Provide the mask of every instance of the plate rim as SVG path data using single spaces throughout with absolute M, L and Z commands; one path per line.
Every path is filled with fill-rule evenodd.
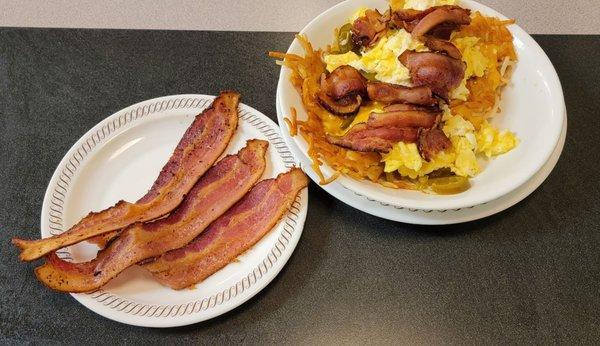
M 382 201 L 372 196 L 368 196 L 353 189 L 349 184 L 356 183 L 351 177 L 342 176 L 333 183 L 340 185 L 358 195 L 400 208 L 420 210 L 430 210 L 445 211 L 466 208 L 470 208 L 487 203 L 513 192 L 535 176 L 550 158 L 559 140 L 566 113 L 566 108 L 562 86 L 555 67 L 547 55 L 538 43 L 523 29 L 517 24 L 512 24 L 509 28 L 515 40 L 520 39 L 525 40 L 529 49 L 534 49 L 546 65 L 549 78 L 546 82 L 553 86 L 548 88 L 559 96 L 552 99 L 553 107 L 558 115 L 555 120 L 557 124 L 553 128 L 550 134 L 554 140 L 553 144 L 545 147 L 537 162 L 532 168 L 532 173 L 522 175 L 516 183 L 506 187 L 492 195 L 486 195 L 457 203 L 451 200 L 413 201 L 407 198 L 402 203 L 393 200 L 387 201 Z M 473 0 L 458 0 L 461 4 L 469 8 L 473 8 L 486 14 L 505 19 L 509 18 L 487 6 Z M 308 28 L 339 7 L 343 7 L 358 0 L 346 0 L 333 6 L 322 12 L 303 27 L 299 34 L 303 34 Z M 285 74 L 285 67 L 281 66 L 279 75 L 276 96 L 278 106 L 282 101 L 283 85 L 287 80 Z M 285 52 L 289 52 L 298 43 L 295 37 Z M 302 154 L 306 155 L 295 139 L 291 139 Z M 278 121 L 282 123 L 283 115 L 278 114 Z M 331 169 L 325 162 L 325 169 Z M 313 179 L 317 185 L 318 180 Z
M 200 295 L 195 301 L 179 304 L 153 304 L 140 315 L 146 304 L 138 309 L 134 314 L 130 314 L 140 303 L 130 308 L 131 303 L 124 297 L 114 299 L 101 288 L 92 292 L 79 294 L 70 294 L 82 305 L 100 315 L 115 321 L 131 325 L 147 327 L 172 327 L 193 324 L 213 318 L 234 309 L 251 298 L 263 289 L 276 277 L 292 255 L 302 234 L 308 207 L 308 189 L 304 188 L 296 198 L 289 211 L 280 219 L 281 232 L 264 259 L 252 265 L 253 270 L 247 274 L 240 275 L 240 279 L 235 285 L 219 291 L 211 296 Z M 135 126 L 135 122 L 150 115 L 176 109 L 191 109 L 197 114 L 208 106 L 215 96 L 202 94 L 176 94 L 148 99 L 123 108 L 103 119 L 82 135 L 67 151 L 55 169 L 50 179 L 44 195 L 40 218 L 40 227 L 42 238 L 62 232 L 62 207 L 69 196 L 68 182 L 61 178 L 65 171 L 70 172 L 72 176 L 64 175 L 69 179 L 74 177 L 78 166 L 84 162 L 86 156 L 115 136 Z M 276 123 L 258 110 L 240 102 L 240 120 L 246 121 L 266 137 L 286 168 L 300 165 L 287 146 Z M 69 250 L 56 251 L 59 256 L 68 259 L 70 255 Z M 57 199 L 54 193 L 58 193 L 59 204 L 53 204 L 53 198 Z M 91 296 L 100 292 L 95 298 Z

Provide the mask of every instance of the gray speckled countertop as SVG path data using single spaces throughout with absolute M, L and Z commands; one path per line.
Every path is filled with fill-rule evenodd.
M 28 29 L 0 29 L 0 229 L 3 233 L 0 248 L 0 343 L 262 343 L 353 343 L 416 344 L 600 343 L 600 231 L 600 202 L 597 127 L 600 104 L 600 49 L 600 36 L 535 36 L 555 64 L 564 88 L 570 124 L 564 152 L 553 173 L 541 187 L 522 202 L 503 212 L 482 220 L 459 225 L 435 227 L 414 226 L 379 219 L 346 206 L 311 183 L 309 209 L 304 232 L 295 253 L 278 277 L 257 296 L 233 311 L 205 323 L 165 330 L 137 328 L 110 321 L 82 307 L 70 296 L 49 291 L 35 280 L 32 264 L 21 264 L 8 240 L 15 235 L 37 238 L 42 197 L 54 169 L 71 144 L 101 119 L 130 104 L 158 96 L 183 93 L 214 94 L 224 88 L 235 88 L 243 94 L 243 101 L 275 119 L 275 90 L 279 68 L 265 54 L 267 50 L 284 50 L 294 36 L 289 33 Z

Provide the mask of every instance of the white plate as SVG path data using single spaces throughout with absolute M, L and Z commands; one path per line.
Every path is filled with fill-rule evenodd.
M 565 114 L 564 100 L 561 85 L 554 68 L 546 55 L 536 42 L 524 31 L 516 25 L 510 25 L 510 30 L 514 37 L 514 43 L 519 59 L 510 84 L 504 89 L 501 104 L 502 114 L 493 118 L 493 123 L 503 129 L 508 129 L 516 133 L 521 142 L 515 149 L 490 161 L 478 176 L 471 180 L 472 188 L 460 194 L 445 196 L 426 194 L 416 191 L 391 189 L 366 181 L 360 181 L 344 176 L 340 177 L 335 183 L 349 189 L 362 196 L 398 207 L 429 210 L 446 210 L 470 207 L 489 202 L 507 194 L 516 189 L 534 176 L 548 160 L 558 142 Z M 329 9 L 310 22 L 302 31 L 315 47 L 324 47 L 333 40 L 333 29 L 343 24 L 361 6 L 385 10 L 389 3 L 384 0 L 348 0 Z M 289 81 L 289 69 L 282 68 L 278 84 L 277 99 L 282 109 L 289 113 L 290 107 L 296 107 L 300 121 L 307 118 L 299 94 Z M 487 15 L 506 18 L 494 10 L 470 0 L 462 0 L 461 5 L 481 12 Z M 308 146 L 300 135 L 292 139 L 302 154 L 306 155 Z M 305 54 L 296 39 L 288 49 L 288 53 Z M 325 164 L 322 169 L 326 175 L 332 175 L 332 170 Z M 281 112 L 278 119 L 281 125 L 283 118 Z
M 531 179 L 514 191 L 491 202 L 472 207 L 441 211 L 404 208 L 395 206 L 366 198 L 365 196 L 359 195 L 339 184 L 331 183 L 321 187 L 334 197 L 352 207 L 375 216 L 394 221 L 422 225 L 444 225 L 460 223 L 476 220 L 498 213 L 516 204 L 525 198 L 538 188 L 550 174 L 558 161 L 564 146 L 567 130 L 567 118 L 565 113 L 564 120 L 559 141 L 549 159 L 538 172 Z M 310 159 L 300 151 L 287 130 L 283 127 L 282 131 L 284 139 L 289 143 L 289 148 L 299 160 L 306 173 L 317 183 L 319 179 L 315 172 L 310 169 Z M 281 114 L 281 106 L 277 103 L 277 114 Z
M 61 233 L 92 210 L 101 210 L 121 199 L 136 200 L 146 192 L 195 116 L 211 103 L 214 97 L 205 95 L 174 95 L 145 101 L 126 108 L 108 117 L 85 134 L 67 153 L 55 171 L 45 194 L 41 217 L 42 238 Z M 160 285 L 145 271 L 135 266 L 128 269 L 97 292 L 86 294 L 73 294 L 74 298 L 91 310 L 105 317 L 128 324 L 151 327 L 167 327 L 187 325 L 209 319 L 235 308 L 259 292 L 277 275 L 291 255 L 301 235 L 306 215 L 308 199 L 307 189 L 303 189 L 282 221 L 258 243 L 232 263 L 191 289 L 176 291 Z M 294 158 L 281 138 L 276 124 L 263 114 L 241 103 L 239 127 L 225 154 L 236 153 L 248 139 L 256 138 L 269 140 L 268 163 L 263 178 L 273 177 L 295 165 Z M 94 257 L 98 248 L 85 242 L 59 251 L 60 257 L 80 262 Z

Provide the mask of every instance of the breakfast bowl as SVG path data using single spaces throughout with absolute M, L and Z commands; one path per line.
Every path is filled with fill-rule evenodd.
M 513 68 L 511 80 L 503 89 L 499 107 L 501 111 L 490 120 L 491 124 L 499 128 L 508 129 L 518 138 L 518 145 L 508 152 L 481 163 L 482 167 L 480 173 L 470 179 L 470 188 L 459 193 L 449 195 L 426 193 L 416 190 L 392 188 L 371 181 L 356 179 L 344 174 L 337 176 L 336 171 L 320 159 L 320 170 L 325 177 L 338 176 L 331 184 L 338 184 L 359 196 L 399 208 L 442 211 L 472 207 L 495 200 L 517 189 L 534 176 L 548 160 L 559 140 L 566 112 L 562 88 L 554 67 L 539 45 L 525 31 L 515 24 L 510 24 L 508 28 L 513 37 L 513 44 L 518 60 Z M 390 8 L 387 0 L 347 0 L 325 11 L 309 23 L 300 33 L 315 48 L 325 49 L 334 39 L 335 30 L 349 21 L 360 8 L 373 8 L 383 12 Z M 300 94 L 290 80 L 291 70 L 285 66 L 281 69 L 277 91 L 278 121 L 282 125 L 295 109 L 297 121 L 307 120 L 308 115 Z M 290 136 L 290 127 L 283 125 L 281 130 L 288 133 L 283 135 L 289 146 L 297 147 L 309 176 L 318 183 L 322 181 L 315 172 L 314 161 L 310 166 L 309 144 L 303 135 Z M 461 7 L 476 11 L 486 16 L 507 19 L 506 17 L 490 8 L 470 0 L 463 0 L 456 3 Z M 287 50 L 288 54 L 304 55 L 304 50 L 297 37 Z

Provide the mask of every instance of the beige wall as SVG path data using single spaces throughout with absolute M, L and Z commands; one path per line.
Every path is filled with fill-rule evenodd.
M 67 27 L 155 29 L 278 31 L 297 31 L 312 18 L 322 11 L 339 2 L 338 0 L 261 0 L 161 0 L 131 0 L 127 1 L 109 0 L 0 0 L 0 26 Z M 563 34 L 600 34 L 600 0 L 480 0 L 480 2 L 492 7 L 507 16 L 516 18 L 521 26 L 531 33 Z

